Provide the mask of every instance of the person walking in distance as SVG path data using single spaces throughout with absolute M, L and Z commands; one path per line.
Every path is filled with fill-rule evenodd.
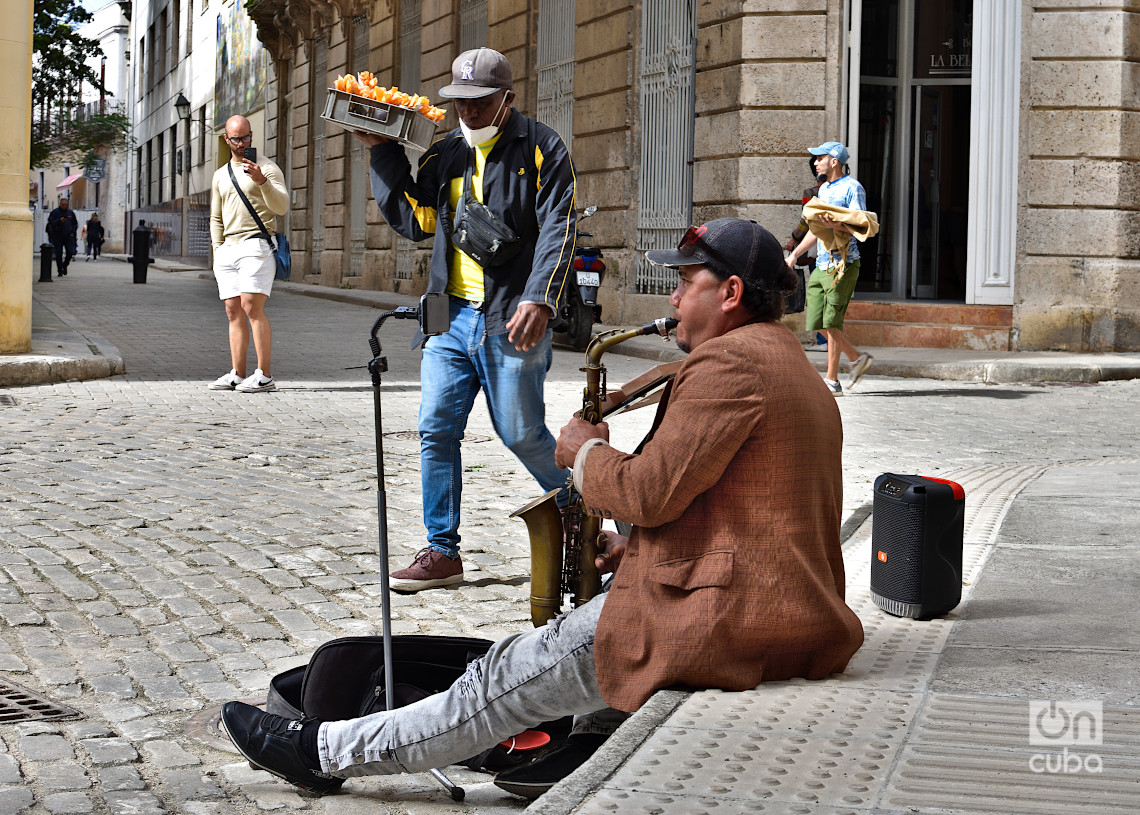
M 845 265 L 837 253 L 828 251 L 809 231 L 785 259 L 788 267 L 794 269 L 797 259 L 817 243 L 816 265 L 809 278 L 806 294 L 805 330 L 809 332 L 820 330 L 827 339 L 827 368 L 824 381 L 835 396 L 842 395 L 843 389 L 838 380 L 841 354 L 845 354 L 852 363 L 849 375 L 848 388 L 854 387 L 862 378 L 874 358 L 868 353 L 861 353 L 846 338 L 842 330 L 845 314 L 857 282 L 860 266 L 858 243 L 854 236 L 850 236 Z M 850 157 L 844 144 L 832 141 L 810 149 L 820 185 L 818 197 L 824 203 L 852 210 L 866 210 L 865 188 L 847 173 L 846 165 Z M 852 233 L 847 225 L 825 214 L 819 217 L 823 225 L 839 233 Z
M 434 236 L 428 291 L 450 295 L 451 331 L 425 341 L 421 367 L 422 395 L 419 415 L 423 508 L 428 541 L 409 567 L 391 573 L 391 588 L 400 591 L 418 591 L 463 581 L 459 531 L 462 471 L 460 443 L 476 396 L 482 388 L 496 432 L 545 490 L 562 489 L 559 504 L 567 502 L 566 471 L 554 463 L 555 440 L 545 425 L 544 381 L 553 357 L 550 321 L 562 300 L 575 238 L 575 177 L 569 152 L 556 131 L 513 110 L 512 71 L 506 57 L 490 48 L 463 52 L 453 63 L 453 82 L 440 90 L 441 97 L 453 99 L 461 125 L 426 149 L 414 178 L 403 148 L 379 135 L 356 133 L 369 148 L 373 195 L 386 222 L 400 234 L 415 241 Z M 464 242 L 466 218 L 487 212 L 518 239 L 487 255 Z
M 78 222 L 74 212 L 70 208 L 69 199 L 64 198 L 59 201 L 59 206 L 50 213 L 46 225 L 46 229 L 49 240 L 53 247 L 57 270 L 59 276 L 66 276 L 69 265 L 76 252 L 77 244 Z
M 271 372 L 271 326 L 264 309 L 273 285 L 276 266 L 273 244 L 268 243 L 250 209 L 254 209 L 270 235 L 274 235 L 275 216 L 286 214 L 289 204 L 289 194 L 281 169 L 267 157 L 257 157 L 251 148 L 252 134 L 249 120 L 236 114 L 225 123 L 225 139 L 231 151 L 231 161 L 214 173 L 211 188 L 211 234 L 214 262 L 214 273 L 226 311 L 232 369 L 209 385 L 210 390 L 234 390 L 240 392 L 263 392 L 275 390 L 276 384 Z M 246 360 L 251 333 L 257 360 L 257 370 L 246 376 Z
M 97 213 L 93 213 L 83 228 L 83 236 L 86 242 L 86 261 L 93 259 L 97 260 L 101 251 L 101 247 L 104 241 L 105 233 L 102 223 Z

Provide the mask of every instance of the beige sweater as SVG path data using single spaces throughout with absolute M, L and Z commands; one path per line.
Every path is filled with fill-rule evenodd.
M 225 242 L 232 243 L 261 235 L 260 229 L 235 189 L 225 165 L 214 172 L 211 188 L 211 214 L 210 225 L 212 245 L 215 251 Z M 276 216 L 286 214 L 290 202 L 282 171 L 273 161 L 265 157 L 259 157 L 257 163 L 266 177 L 265 183 L 259 186 L 245 173 L 240 162 L 230 161 L 236 178 L 246 196 L 254 207 L 271 235 L 276 234 Z
M 812 234 L 820 241 L 828 252 L 839 257 L 839 262 L 827 270 L 828 274 L 834 275 L 833 287 L 842 278 L 846 267 L 851 235 L 861 243 L 878 234 L 879 226 L 875 212 L 849 209 L 826 203 L 814 196 L 803 206 L 802 217 L 807 223 Z M 826 215 L 851 229 L 850 233 L 834 230 L 824 225 L 819 219 L 819 215 Z

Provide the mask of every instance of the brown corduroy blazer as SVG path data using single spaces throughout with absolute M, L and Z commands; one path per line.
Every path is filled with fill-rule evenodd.
M 658 689 L 674 685 L 745 690 L 763 681 L 802 677 L 816 680 L 842 670 L 864 639 L 860 622 L 844 601 L 844 573 L 840 549 L 842 425 L 834 399 L 808 361 L 793 333 L 777 322 L 746 325 L 699 345 L 684 363 L 658 413 L 659 424 L 639 454 L 626 454 L 603 444 L 588 451 L 582 470 L 582 496 L 590 511 L 634 523 L 631 539 L 601 614 L 595 644 L 595 664 L 599 686 L 607 704 L 624 711 L 635 711 Z

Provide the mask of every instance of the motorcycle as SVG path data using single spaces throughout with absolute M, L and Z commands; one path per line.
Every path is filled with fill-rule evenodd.
M 601 248 L 583 245 L 580 239 L 594 236 L 578 228 L 576 241 L 566 301 L 559 311 L 560 327 L 555 331 L 554 342 L 578 350 L 584 350 L 592 337 L 594 323 L 601 321 L 602 308 L 597 303 L 597 293 L 604 278 L 606 268 Z M 591 205 L 578 217 L 578 224 L 595 214 L 598 207 Z

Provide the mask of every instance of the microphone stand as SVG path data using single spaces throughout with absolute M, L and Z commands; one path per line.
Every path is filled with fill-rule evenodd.
M 381 355 L 382 351 L 377 332 L 388 317 L 399 319 L 419 319 L 421 309 L 414 307 L 401 307 L 380 315 L 371 329 L 369 342 L 373 357 L 367 366 L 371 376 L 374 398 L 374 417 L 377 471 L 377 505 L 378 515 L 380 571 L 383 590 L 381 594 L 382 610 L 382 638 L 383 646 L 386 710 L 395 710 L 389 575 L 387 515 L 383 445 L 381 394 L 381 374 L 388 370 L 387 359 Z M 430 774 L 450 795 L 454 801 L 462 801 L 465 797 L 465 790 L 451 781 L 441 770 L 432 768 Z

